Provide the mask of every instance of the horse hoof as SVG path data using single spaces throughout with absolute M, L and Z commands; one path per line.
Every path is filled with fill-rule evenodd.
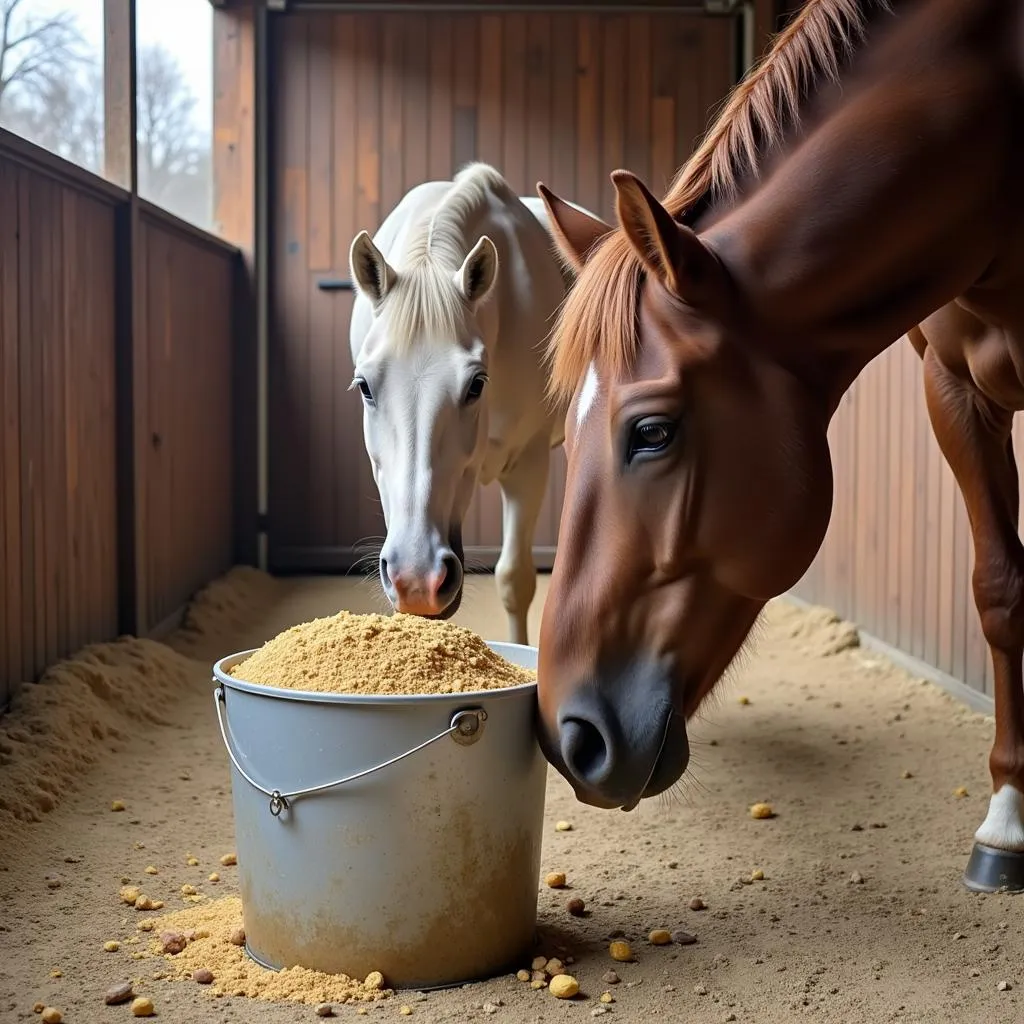
M 1024 891 L 1024 853 L 999 850 L 976 842 L 963 876 L 963 883 L 969 889 L 976 892 L 992 893 L 1001 891 L 1018 892 Z

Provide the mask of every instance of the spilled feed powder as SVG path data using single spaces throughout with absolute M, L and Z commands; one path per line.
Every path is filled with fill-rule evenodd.
M 353 979 L 343 975 L 331 975 L 299 967 L 276 971 L 263 968 L 250 959 L 242 946 L 231 943 L 231 935 L 242 927 L 242 903 L 238 896 L 226 896 L 153 919 L 151 936 L 169 933 L 183 934 L 188 941 L 180 953 L 163 954 L 161 941 L 152 941 L 149 946 L 150 954 L 163 960 L 165 977 L 190 980 L 196 971 L 209 970 L 214 981 L 203 987 L 213 995 L 236 996 L 266 1001 L 293 1001 L 307 1004 L 371 1002 L 389 998 L 394 991 L 379 986 L 380 975 L 363 980 Z
M 535 673 L 514 665 L 492 651 L 476 633 L 451 623 L 407 614 L 356 614 L 344 611 L 339 614 L 298 625 L 279 634 L 230 671 L 232 676 L 255 684 L 325 693 L 392 694 L 460 693 L 504 688 L 535 682 Z

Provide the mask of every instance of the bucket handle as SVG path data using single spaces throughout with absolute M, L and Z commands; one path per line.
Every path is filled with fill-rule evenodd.
M 223 686 L 217 685 L 214 691 L 215 706 L 222 739 L 232 764 L 244 780 L 257 790 L 269 798 L 269 809 L 272 816 L 277 817 L 290 806 L 291 802 L 301 797 L 332 789 L 363 778 L 390 766 L 449 736 L 460 745 L 471 745 L 481 736 L 488 712 L 481 708 L 460 709 L 453 715 L 448 728 L 407 751 L 379 764 L 334 781 L 300 790 L 284 793 L 277 789 L 268 790 L 255 781 L 241 766 L 228 739 L 224 715 L 226 710 L 226 696 Z

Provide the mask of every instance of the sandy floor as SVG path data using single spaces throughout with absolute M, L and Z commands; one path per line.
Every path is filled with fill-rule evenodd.
M 993 725 L 844 640 L 845 631 L 822 616 L 775 606 L 755 651 L 694 728 L 696 767 L 674 799 L 649 802 L 629 816 L 579 807 L 559 778 L 550 779 L 543 871 L 566 871 L 574 893 L 541 893 L 541 924 L 548 941 L 571 945 L 584 998 L 568 1004 L 510 978 L 422 997 L 407 992 L 370 1010 L 371 1018 L 398 1018 L 402 1002 L 421 1020 L 581 1021 L 598 1008 L 610 936 L 619 929 L 633 942 L 639 962 L 622 965 L 609 1020 L 642 1021 L 655 1017 L 679 1022 L 904 1021 L 1008 1024 L 1024 1019 L 1024 904 L 1009 896 L 987 897 L 968 894 L 958 881 L 987 802 L 986 759 Z M 116 900 L 122 876 L 168 898 L 199 871 L 221 870 L 220 893 L 232 891 L 233 871 L 214 862 L 233 845 L 228 772 L 211 707 L 208 663 L 214 657 L 253 645 L 289 624 L 344 606 L 366 610 L 376 606 L 371 590 L 332 580 L 271 584 L 245 571 L 229 585 L 214 586 L 193 614 L 194 627 L 171 638 L 176 654 L 150 673 L 140 667 L 158 651 L 149 645 L 134 649 L 120 680 L 89 674 L 81 708 L 54 732 L 43 700 L 0 722 L 0 1021 L 32 1020 L 36 1000 L 61 1008 L 67 1023 L 126 1020 L 128 1008 L 103 1006 L 104 989 L 127 977 L 155 1001 L 160 1018 L 184 1024 L 317 1020 L 310 1006 L 218 999 L 191 982 L 153 981 L 160 961 L 131 961 L 128 946 L 107 954 L 101 944 L 132 935 L 137 915 Z M 490 580 L 477 579 L 460 621 L 498 640 L 505 633 Z M 654 948 L 643 937 L 656 926 L 696 933 L 695 945 Z M 569 895 L 583 896 L 593 914 L 574 919 L 562 909 Z M 778 817 L 755 822 L 746 813 L 753 801 L 771 801 Z M 764 870 L 765 881 L 740 884 L 753 868 Z M 695 894 L 708 903 L 702 912 L 688 909 Z M 571 819 L 572 832 L 554 832 L 553 823 Z M 92 661 L 118 661 L 105 646 Z M 201 869 L 185 867 L 187 852 L 201 859 Z M 126 800 L 126 813 L 110 812 L 113 799 Z M 337 1016 L 355 1020 L 355 1008 L 341 1007 Z M 147 863 L 161 869 L 156 879 L 142 873 Z M 64 686 L 58 673 L 42 686 Z

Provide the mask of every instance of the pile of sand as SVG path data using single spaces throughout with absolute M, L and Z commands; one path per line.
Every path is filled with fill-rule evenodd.
M 223 576 L 212 582 L 197 593 L 186 609 L 180 626 L 168 640 L 176 649 L 192 654 L 194 648 L 208 642 L 210 638 L 225 636 L 244 631 L 254 620 L 258 620 L 281 595 L 286 585 L 261 570 L 246 566 L 236 566 Z
M 819 605 L 802 608 L 778 599 L 772 606 L 777 621 L 789 623 L 789 637 L 795 641 L 798 652 L 809 657 L 829 657 L 860 646 L 860 635 L 856 625 L 839 617 L 834 610 Z
M 0 830 L 7 832 L 11 821 L 37 821 L 78 785 L 84 770 L 123 745 L 146 724 L 166 724 L 168 711 L 195 689 L 205 667 L 188 656 L 202 642 L 237 630 L 276 601 L 281 584 L 265 573 L 246 567 L 237 567 L 199 592 L 186 610 L 182 627 L 165 643 L 130 637 L 90 645 L 47 669 L 37 683 L 24 683 L 13 695 L 9 711 L 0 718 Z
M 326 693 L 397 694 L 462 693 L 511 687 L 535 681 L 535 673 L 515 665 L 493 652 L 476 633 L 448 622 L 411 615 L 355 614 L 343 611 L 334 616 L 319 618 L 283 631 L 230 671 L 233 676 L 255 684 Z
M 47 669 L 37 683 L 25 683 L 14 693 L 9 713 L 0 719 L 0 766 L 3 770 L 3 784 L 0 788 L 0 830 L 7 833 L 11 820 L 36 821 L 56 806 L 60 798 L 75 786 L 84 770 L 119 747 L 145 723 L 167 724 L 166 713 L 172 702 L 195 685 L 196 665 L 187 658 L 154 641 L 125 637 L 112 642 L 90 645 L 71 658 L 59 662 Z

